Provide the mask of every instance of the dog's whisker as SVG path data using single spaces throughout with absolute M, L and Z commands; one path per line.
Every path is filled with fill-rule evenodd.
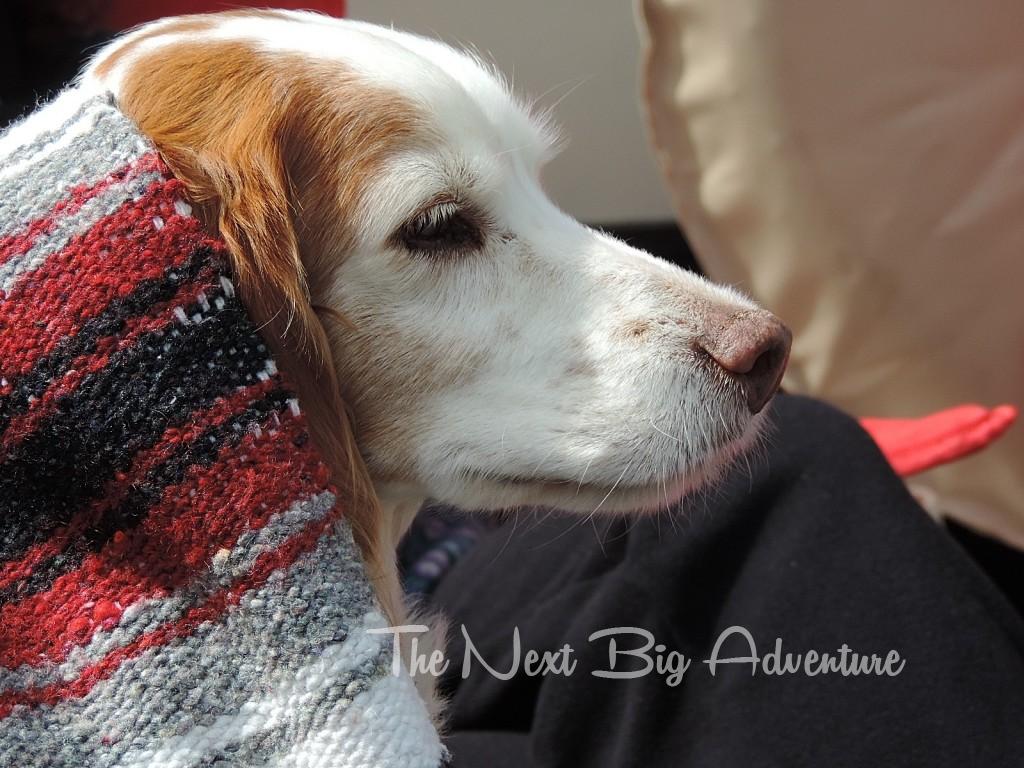
M 632 462 L 628 462 L 611 488 L 591 513 L 591 515 L 595 514 L 613 494 L 623 478 L 630 469 Z
M 650 425 L 658 432 L 664 436 L 678 443 L 684 443 L 684 441 L 666 432 L 657 426 L 654 422 L 652 416 L 649 420 Z
M 492 563 L 498 560 L 505 550 L 511 541 L 515 533 L 518 526 L 520 510 L 518 508 L 513 511 L 514 517 L 512 529 L 499 551 L 492 560 Z
M 576 495 L 579 495 L 580 492 L 588 471 L 593 461 L 594 457 L 592 456 L 588 461 L 580 477 L 577 487 L 576 491 Z
M 537 477 L 538 472 L 543 465 L 558 448 L 557 444 L 552 446 L 536 465 L 528 476 L 530 479 Z
M 604 543 L 601 538 L 594 520 L 594 513 L 588 516 L 592 528 L 595 534 L 596 539 L 603 556 L 607 556 Z
M 622 479 L 632 466 L 632 460 L 626 464 L 615 483 L 602 500 L 588 515 L 581 515 L 577 521 L 544 544 L 538 546 L 541 547 L 551 544 L 573 531 L 581 525 L 584 524 L 594 516 L 608 499 L 614 492 Z

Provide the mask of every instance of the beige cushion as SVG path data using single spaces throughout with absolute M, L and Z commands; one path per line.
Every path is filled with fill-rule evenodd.
M 913 0 L 852 3 L 833 0 L 642 0 L 641 8 L 650 39 L 645 65 L 645 90 L 650 126 L 680 219 L 702 264 L 713 278 L 737 284 L 782 316 L 795 331 L 793 358 L 785 386 L 833 401 L 856 415 L 915 416 L 963 402 L 1024 404 L 1024 44 L 1024 6 L 1017 0 Z M 920 477 L 944 508 L 1010 540 L 1024 545 L 1024 429 L 1019 425 L 987 452 Z

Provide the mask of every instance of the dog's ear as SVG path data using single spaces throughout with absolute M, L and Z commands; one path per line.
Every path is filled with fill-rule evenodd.
M 134 60 L 123 75 L 118 105 L 157 147 L 166 163 L 185 186 L 209 229 L 221 236 L 229 248 L 243 301 L 296 388 L 316 443 L 328 461 L 371 578 L 388 580 L 394 555 L 386 545 L 380 511 L 366 467 L 359 454 L 325 330 L 312 304 L 295 223 L 296 200 L 289 160 L 295 142 L 296 98 L 245 43 L 174 44 L 164 53 Z M 397 591 L 397 584 L 378 584 L 377 593 L 390 617 L 397 617 L 398 606 L 386 604 Z

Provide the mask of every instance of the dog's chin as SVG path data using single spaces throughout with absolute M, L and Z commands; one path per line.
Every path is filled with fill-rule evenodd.
M 653 479 L 631 480 L 625 470 L 621 479 L 613 485 L 583 482 L 567 478 L 544 477 L 541 473 L 528 477 L 471 471 L 463 475 L 448 492 L 439 494 L 443 500 L 465 509 L 494 510 L 528 507 L 553 508 L 590 514 L 596 512 L 622 513 L 633 512 L 653 512 L 674 507 L 684 499 L 716 483 L 756 444 L 764 425 L 763 413 L 751 419 L 742 434 L 722 442 L 691 466 Z

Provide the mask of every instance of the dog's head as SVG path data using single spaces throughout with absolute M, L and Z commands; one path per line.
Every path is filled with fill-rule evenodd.
M 407 489 L 472 508 L 536 504 L 587 510 L 653 508 L 672 502 L 716 473 L 755 439 L 788 357 L 789 333 L 775 318 L 739 296 L 570 219 L 544 194 L 539 175 L 555 144 L 545 124 L 527 113 L 486 65 L 440 43 L 372 26 L 299 13 L 265 12 L 183 17 L 143 27 L 100 53 L 85 78 L 110 90 L 158 147 L 232 248 L 251 308 L 293 342 L 303 397 L 326 433 L 344 433 L 343 398 L 354 420 L 359 449 L 378 488 Z

